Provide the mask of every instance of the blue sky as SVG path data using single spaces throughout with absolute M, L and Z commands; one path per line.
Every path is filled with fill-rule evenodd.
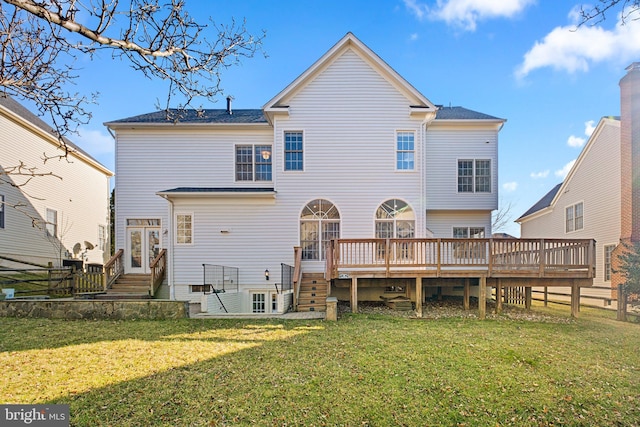
M 227 1 L 187 0 L 187 9 L 202 21 L 210 17 L 217 23 L 246 20 L 248 31 L 258 34 L 265 29 L 264 50 L 267 56 L 259 55 L 223 72 L 222 91 L 217 104 L 201 103 L 204 108 L 224 108 L 226 95 L 234 96 L 234 108 L 259 108 L 298 76 L 348 32 L 353 33 L 435 104 L 460 106 L 507 119 L 499 138 L 499 180 L 501 205 L 511 204 L 510 214 L 513 221 L 563 178 L 601 117 L 620 114 L 619 81 L 630 62 L 640 61 L 640 20 L 628 20 L 625 26 L 620 25 L 615 10 L 604 22 L 576 29 L 576 12 L 580 2 L 567 0 L 500 0 L 270 1 Z M 104 52 L 90 63 L 86 58 L 80 61 L 76 91 L 100 93 L 98 104 L 93 109 L 93 119 L 72 140 L 108 167 L 114 170 L 113 141 L 102 123 L 155 110 L 156 100 L 165 98 L 166 88 L 162 82 L 148 80 L 138 75 L 125 64 Z M 519 237 L 519 227 L 514 223 L 504 230 Z

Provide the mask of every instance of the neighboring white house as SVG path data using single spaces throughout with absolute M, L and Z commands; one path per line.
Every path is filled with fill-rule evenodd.
M 308 69 L 261 108 L 254 110 L 233 110 L 229 99 L 226 109 L 187 111 L 177 122 L 161 111 L 105 123 L 116 134 L 116 249 L 123 248 L 126 272 L 148 272 L 148 262 L 160 248 L 167 249 L 168 267 L 167 281 L 172 299 L 200 301 L 206 279 L 203 265 L 238 267 L 239 298 L 235 303 L 234 311 L 253 312 L 284 311 L 287 307 L 275 285 L 287 280 L 281 276 L 281 264 L 294 266 L 294 246 L 302 247 L 302 271 L 321 273 L 325 268 L 325 245 L 331 238 L 412 237 L 491 237 L 491 213 L 498 205 L 498 134 L 506 120 L 459 107 L 437 107 L 352 34 L 348 33 Z M 228 284 L 232 279 L 225 273 L 221 280 Z
M 23 261 L 46 266 L 49 262 L 58 267 L 65 258 L 84 258 L 87 262 L 103 263 L 109 256 L 109 215 L 110 179 L 113 173 L 71 142 L 65 141 L 70 153 L 65 157 L 52 128 L 9 96 L 0 95 L 0 186 L 0 267 L 27 268 Z
M 621 81 L 621 116 L 602 118 L 564 181 L 556 186 L 516 221 L 521 224 L 521 238 L 587 238 L 596 240 L 596 275 L 593 282 L 594 288 L 582 288 L 583 302 L 594 304 L 608 304 L 614 295 L 613 290 L 597 288 L 616 288 L 612 265 L 615 261 L 613 254 L 620 241 L 631 237 L 632 230 L 640 230 L 640 201 L 635 200 L 633 209 L 630 202 L 640 194 L 635 188 L 640 189 L 640 182 L 632 177 L 632 173 L 638 174 L 640 166 L 637 159 L 640 154 L 640 138 L 637 131 L 640 127 L 640 90 L 638 86 L 640 72 L 640 63 L 635 63 L 627 68 L 628 73 Z M 553 292 L 568 293 L 568 289 L 554 289 Z M 637 130 L 624 132 L 624 128 Z M 632 157 L 635 162 L 632 166 Z

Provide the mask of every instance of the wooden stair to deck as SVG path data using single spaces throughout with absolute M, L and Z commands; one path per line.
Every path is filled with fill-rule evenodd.
M 324 273 L 303 273 L 300 288 L 297 311 L 302 312 L 316 311 L 321 312 L 326 312 L 326 300 L 330 284 L 324 277 Z
M 110 289 L 107 289 L 106 293 L 97 297 L 97 299 L 148 299 L 153 298 L 149 295 L 150 279 L 150 274 L 123 274 L 115 282 Z

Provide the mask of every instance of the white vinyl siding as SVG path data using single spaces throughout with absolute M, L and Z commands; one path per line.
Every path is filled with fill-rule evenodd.
M 469 235 L 469 229 L 474 229 L 485 230 L 485 236 L 490 236 L 491 224 L 491 211 L 427 211 L 426 218 L 426 224 L 428 229 L 432 232 L 434 237 L 439 238 L 464 237 L 455 235 L 454 228 L 464 229 L 465 236 Z
M 493 125 L 481 124 L 458 127 L 445 121 L 436 120 L 427 128 L 426 135 L 425 188 L 428 204 L 427 209 L 438 210 L 493 210 L 498 208 L 497 128 Z M 464 166 L 468 175 L 459 175 L 459 166 Z M 466 161 L 465 165 L 460 165 L 460 161 Z
M 376 210 L 387 201 L 395 199 L 405 201 L 413 209 L 415 238 L 425 236 L 425 186 L 433 185 L 424 179 L 424 117 L 410 115 L 411 105 L 419 105 L 422 101 L 386 78 L 386 74 L 375 69 L 376 65 L 349 47 L 344 53 L 278 102 L 289 108 L 273 115 L 273 125 L 204 127 L 177 126 L 164 128 L 117 129 L 118 193 L 117 218 L 136 217 L 161 217 L 164 225 L 171 220 L 170 235 L 175 233 L 175 213 L 190 212 L 197 221 L 194 225 L 194 245 L 174 245 L 171 257 L 169 280 L 175 285 L 175 299 L 195 299 L 198 295 L 189 295 L 189 285 L 202 284 L 202 263 L 238 267 L 240 292 L 244 293 L 244 311 L 252 311 L 250 292 L 269 294 L 274 283 L 280 283 L 280 263 L 294 265 L 294 247 L 305 241 L 301 227 L 302 210 L 313 200 L 327 200 L 340 210 L 339 221 L 326 221 L 330 226 L 317 228 L 318 242 L 337 236 L 344 238 L 371 238 L 375 236 Z M 238 188 L 265 187 L 262 181 L 236 181 L 234 156 L 237 145 L 273 145 L 273 186 L 276 194 L 243 195 L 236 193 L 204 198 L 200 195 L 175 197 L 169 203 L 155 193 L 179 187 L 225 187 Z M 479 197 L 480 212 L 470 210 L 456 215 L 449 212 L 439 218 L 446 231 L 441 237 L 450 237 L 453 224 L 490 228 L 490 212 L 494 196 L 492 192 L 488 203 Z M 397 131 L 414 134 L 414 173 L 397 173 Z M 321 242 L 317 254 L 303 261 L 304 272 L 324 272 Z M 484 141 L 481 151 L 462 154 L 471 158 L 494 158 L 486 152 Z M 482 138 L 495 141 L 497 130 L 479 131 Z M 453 154 L 449 178 L 455 183 L 455 163 L 457 156 Z M 167 174 L 161 168 L 171 158 L 172 174 Z M 463 209 L 470 209 L 477 203 L 466 200 Z M 271 272 L 270 282 L 263 279 L 266 268 Z M 176 152 L 175 147 L 178 143 L 186 149 Z M 493 170 L 492 181 L 498 176 Z M 455 187 L 448 192 L 455 194 Z

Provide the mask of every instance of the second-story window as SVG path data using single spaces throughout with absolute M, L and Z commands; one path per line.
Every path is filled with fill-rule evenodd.
M 236 145 L 236 158 L 235 162 L 236 178 L 237 181 L 272 181 L 272 149 L 270 145 Z
M 569 206 L 566 209 L 565 223 L 566 225 L 565 230 L 567 233 L 584 229 L 583 228 L 583 203 L 582 202 Z
M 57 211 L 52 209 L 46 208 L 46 233 L 47 237 L 57 237 L 57 230 L 58 226 Z
M 396 133 L 396 170 L 415 170 L 415 148 L 414 133 L 412 132 L 401 131 Z
M 4 195 L 0 195 L 0 229 L 5 227 L 5 197 Z
M 485 159 L 465 159 L 463 160 L 458 160 L 458 168 L 457 175 L 458 179 L 457 186 L 459 193 L 491 193 L 491 160 Z
M 303 171 L 303 133 L 299 131 L 294 132 L 288 131 L 284 133 L 284 171 Z

